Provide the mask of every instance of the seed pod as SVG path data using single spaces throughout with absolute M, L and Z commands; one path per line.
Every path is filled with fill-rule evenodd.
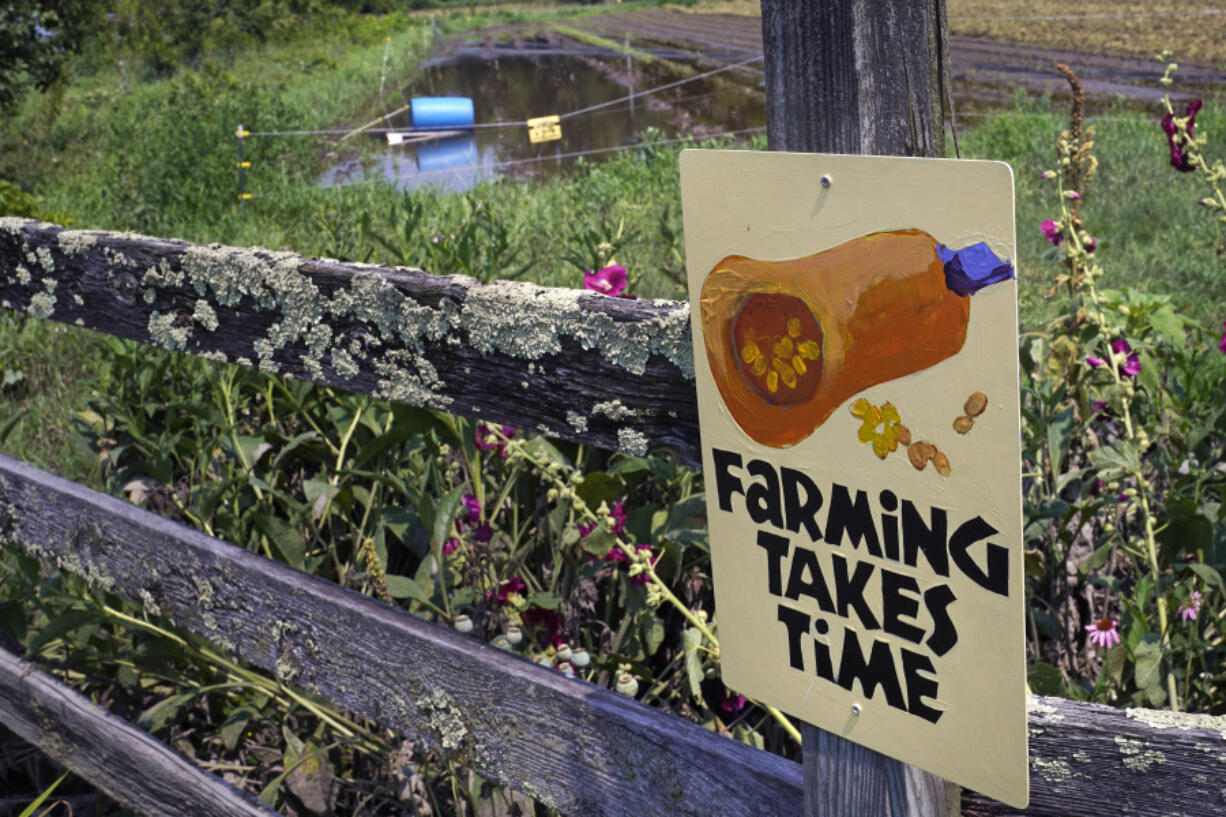
M 507 628 L 506 633 L 507 641 L 513 646 L 519 645 L 523 640 L 523 634 L 520 627 L 511 625 Z
M 933 463 L 934 467 L 941 476 L 948 477 L 951 473 L 951 466 L 948 458 L 946 454 L 942 452 L 937 452 L 933 458 Z
M 618 676 L 616 684 L 616 691 L 627 696 L 633 697 L 637 694 L 638 688 L 638 682 L 636 678 L 629 673 L 623 673 Z
M 474 625 L 471 619 L 466 615 L 461 614 L 455 617 L 453 621 L 453 626 L 455 630 L 463 634 L 468 634 L 473 631 Z
M 905 447 L 910 446 L 912 441 L 910 429 L 907 426 L 900 424 L 897 427 L 897 437 L 899 444 Z
M 988 401 L 987 395 L 979 391 L 974 391 L 967 399 L 964 405 L 964 412 L 970 417 L 977 417 L 985 411 Z
M 572 653 L 570 662 L 574 667 L 582 669 L 588 666 L 590 662 L 590 657 L 588 652 L 582 648 L 577 648 Z
M 569 646 L 565 644 L 560 644 L 556 650 L 556 659 L 560 662 L 565 662 L 570 661 L 573 656 L 573 652 Z
M 969 416 L 963 415 L 956 418 L 953 422 L 953 429 L 960 434 L 967 434 L 972 428 L 974 424 L 974 420 Z

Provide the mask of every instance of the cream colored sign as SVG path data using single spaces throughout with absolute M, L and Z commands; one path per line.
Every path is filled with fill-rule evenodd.
M 727 686 L 831 732 L 1020 808 L 1028 801 L 1016 295 L 1012 172 L 1004 163 L 687 149 L 681 156 L 681 178 L 697 384 L 723 677 Z
M 527 119 L 530 143 L 537 143 L 561 139 L 560 115 L 555 115 Z

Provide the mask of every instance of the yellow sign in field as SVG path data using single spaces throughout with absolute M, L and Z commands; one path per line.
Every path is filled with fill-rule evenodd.
M 527 119 L 530 143 L 537 143 L 557 140 L 561 139 L 560 115 L 554 115 Z
M 1028 799 L 1017 325 L 1012 172 L 1002 163 L 806 154 L 687 150 L 681 156 L 681 180 L 697 386 L 723 680 L 729 687 L 834 733 L 1020 808 Z

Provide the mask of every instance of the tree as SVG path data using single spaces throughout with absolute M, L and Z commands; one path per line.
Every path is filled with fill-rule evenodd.
M 68 54 L 78 51 L 94 18 L 95 6 L 93 0 L 6 0 L 0 6 L 0 112 L 10 113 L 29 89 L 45 90 L 61 76 Z

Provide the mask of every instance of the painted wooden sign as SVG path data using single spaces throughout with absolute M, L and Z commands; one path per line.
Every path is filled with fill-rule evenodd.
M 1016 294 L 1012 172 L 1002 163 L 690 149 L 681 155 L 681 178 L 697 384 L 723 677 L 728 687 L 861 744 L 1018 807 L 1028 802 Z

